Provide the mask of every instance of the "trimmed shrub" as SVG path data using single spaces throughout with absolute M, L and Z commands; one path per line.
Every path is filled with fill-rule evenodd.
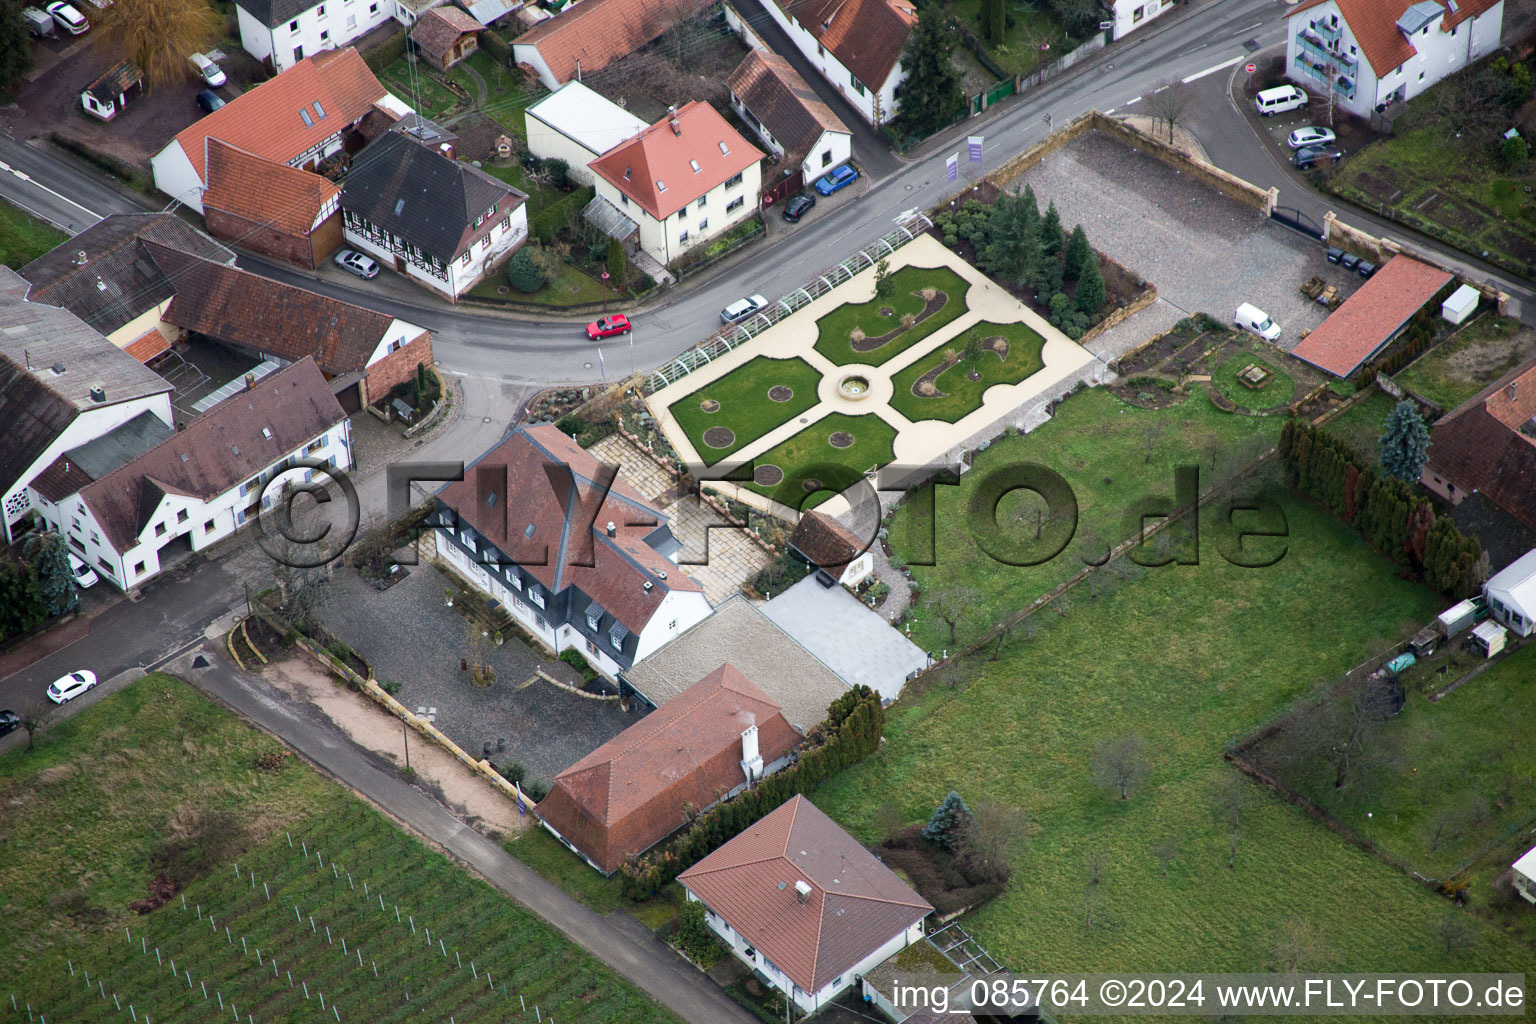
M 532 294 L 543 288 L 547 280 L 544 272 L 535 259 L 532 251 L 527 245 L 518 250 L 508 262 L 506 274 L 509 285 L 516 290 L 525 294 Z

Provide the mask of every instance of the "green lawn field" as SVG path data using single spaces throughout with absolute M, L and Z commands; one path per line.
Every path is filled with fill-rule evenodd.
M 1354 446 L 1364 458 L 1374 463 L 1379 454 L 1379 440 L 1386 419 L 1398 402 L 1395 398 L 1374 388 L 1371 394 L 1324 424 L 1324 428 Z
M 817 322 L 818 330 L 817 351 L 838 366 L 853 364 L 881 365 L 967 312 L 967 295 L 971 284 L 949 267 L 929 268 L 906 266 L 889 275 L 894 291 L 887 297 L 876 297 L 864 303 L 845 303 L 822 316 Z M 926 302 L 919 292 L 925 288 L 933 288 L 947 297 L 943 306 L 878 347 L 867 351 L 856 351 L 851 340 L 853 330 L 861 330 L 871 340 L 900 329 L 903 316 L 915 316 L 924 310 Z
M 872 467 L 889 463 L 894 455 L 895 428 L 873 413 L 856 416 L 834 412 L 814 422 L 786 441 L 753 459 L 754 470 L 760 473 L 767 466 L 777 466 L 783 474 L 778 483 L 748 485 L 758 492 L 793 508 L 809 508 L 830 498 L 833 492 L 851 485 L 853 476 L 864 473 Z M 804 483 L 813 478 L 825 485 L 841 484 L 829 490 L 818 490 L 808 501 Z M 845 448 L 834 447 L 831 441 L 834 434 L 848 434 L 853 442 Z M 841 481 L 830 479 L 829 472 L 850 474 Z
M 1042 352 L 1045 340 L 1027 325 L 985 322 L 973 325 L 944 348 L 954 351 L 960 362 L 942 373 L 934 383 L 941 395 L 921 396 L 912 391 L 916 381 L 945 362 L 946 351 L 931 353 L 895 375 L 892 381 L 895 390 L 890 405 L 910 420 L 934 419 L 955 422 L 981 406 L 986 389 L 994 385 L 1018 383 L 1043 368 Z M 993 350 L 983 351 L 975 366 L 980 379 L 972 382 L 968 376 L 972 365 L 963 357 L 966 346 L 973 338 L 984 340 L 1002 337 L 1008 344 L 1006 360 Z
M 758 356 L 720 378 L 673 402 L 668 408 L 674 418 L 687 435 L 705 465 L 713 465 L 816 405 L 819 401 L 817 390 L 822 374 L 801 358 L 780 359 Z M 705 442 L 705 433 L 716 426 L 732 431 L 733 440 L 721 448 Z M 792 394 L 782 402 L 769 396 L 775 387 L 787 387 Z M 712 412 L 705 411 L 705 403 L 715 403 L 718 407 Z
M 149 1021 L 214 1021 L 226 1014 L 262 1021 L 368 1021 L 521 1019 L 521 1005 L 562 1022 L 674 1021 L 638 990 L 534 917 L 284 751 L 281 742 L 257 732 L 172 677 L 153 675 L 40 735 L 37 749 L 0 756 L 0 944 L 10 952 L 7 988 L 48 1020 L 119 1021 L 127 1012 Z M 141 914 L 130 905 L 158 894 L 158 908 Z
M 51 226 L 8 202 L 0 202 L 0 262 L 16 270 L 64 242 L 67 236 Z

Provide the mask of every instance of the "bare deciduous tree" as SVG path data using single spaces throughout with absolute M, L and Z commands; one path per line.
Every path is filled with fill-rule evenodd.
M 1145 781 L 1151 767 L 1145 740 L 1139 735 L 1134 733 L 1102 741 L 1093 758 L 1095 781 L 1102 787 L 1113 792 L 1118 792 L 1120 799 L 1125 800 Z
M 997 881 L 1005 883 L 1010 878 L 1013 863 L 1027 848 L 1036 830 L 1023 809 L 996 802 L 981 802 L 972 808 L 973 825 L 960 842 L 961 856 L 967 858 Z
M 22 729 L 26 732 L 28 739 L 28 750 L 33 749 L 35 742 L 35 735 L 47 722 L 50 716 L 51 705 L 41 700 L 34 700 L 25 704 L 19 713 L 20 724 Z
M 1325 938 L 1320 928 L 1312 921 L 1302 918 L 1289 918 L 1281 923 L 1274 940 L 1271 965 L 1272 969 L 1279 973 L 1294 973 L 1302 971 L 1320 969 L 1325 947 Z
M 151 88 L 191 78 L 194 73 L 186 57 L 203 50 L 217 38 L 220 23 L 218 15 L 205 0 L 119 0 L 105 8 L 96 24 L 99 43 L 107 52 L 124 55 L 142 73 L 147 87 Z
M 1181 852 L 1179 845 L 1176 839 L 1170 836 L 1155 841 L 1150 848 L 1153 855 L 1160 863 L 1163 877 L 1167 876 L 1172 862 L 1180 856 Z
M 1253 796 L 1249 783 L 1239 774 L 1231 773 L 1223 776 L 1212 798 L 1212 815 L 1217 824 L 1233 828 L 1240 827 L 1245 813 L 1252 804 Z
M 1167 131 L 1169 144 L 1173 143 L 1176 129 L 1184 126 L 1191 116 L 1196 104 L 1195 94 L 1190 87 L 1177 80 L 1166 79 L 1158 83 L 1148 103 L 1147 110 L 1158 125 Z
M 947 624 L 949 632 L 949 642 L 953 647 L 957 642 L 957 630 L 959 625 L 966 617 L 980 597 L 980 593 L 974 588 L 962 585 L 950 585 L 929 591 L 928 605 L 940 619 Z
M 1444 946 L 1446 958 L 1450 958 L 1471 943 L 1475 936 L 1475 931 L 1463 914 L 1454 911 L 1447 914 L 1438 921 L 1435 927 L 1437 941 Z

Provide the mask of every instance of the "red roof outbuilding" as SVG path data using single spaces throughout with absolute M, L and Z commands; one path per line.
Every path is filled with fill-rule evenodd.
M 1402 255 L 1396 255 L 1371 277 L 1315 330 L 1297 344 L 1291 354 L 1341 378 L 1350 376 L 1391 341 L 1415 314 L 1454 278 L 1450 273 Z

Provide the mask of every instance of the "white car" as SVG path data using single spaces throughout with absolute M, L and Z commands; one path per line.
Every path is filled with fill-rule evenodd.
M 57 680 L 48 688 L 47 695 L 50 701 L 61 705 L 94 687 L 97 682 L 96 674 L 88 670 L 76 670 Z
M 751 295 L 735 302 L 723 309 L 720 314 L 722 322 L 728 324 L 734 323 L 755 313 L 767 305 L 767 299 L 761 295 Z
M 350 249 L 343 249 L 335 255 L 334 262 L 340 267 L 364 279 L 371 279 L 377 276 L 379 272 L 379 265 L 376 261 L 364 254 Z
M 194 54 L 188 59 L 204 82 L 211 88 L 219 88 L 226 84 L 227 78 L 222 69 L 213 61 L 202 54 Z
M 81 589 L 87 589 L 99 583 L 99 576 L 89 565 L 72 553 L 68 556 L 71 574 L 77 587 Z
M 1305 126 L 1292 132 L 1287 138 L 1287 146 L 1293 150 L 1316 146 L 1329 146 L 1335 144 L 1336 136 L 1333 130 L 1317 126 Z
M 46 10 L 58 25 L 71 35 L 81 35 L 87 32 L 90 25 L 75 7 L 61 0 L 47 5 Z

